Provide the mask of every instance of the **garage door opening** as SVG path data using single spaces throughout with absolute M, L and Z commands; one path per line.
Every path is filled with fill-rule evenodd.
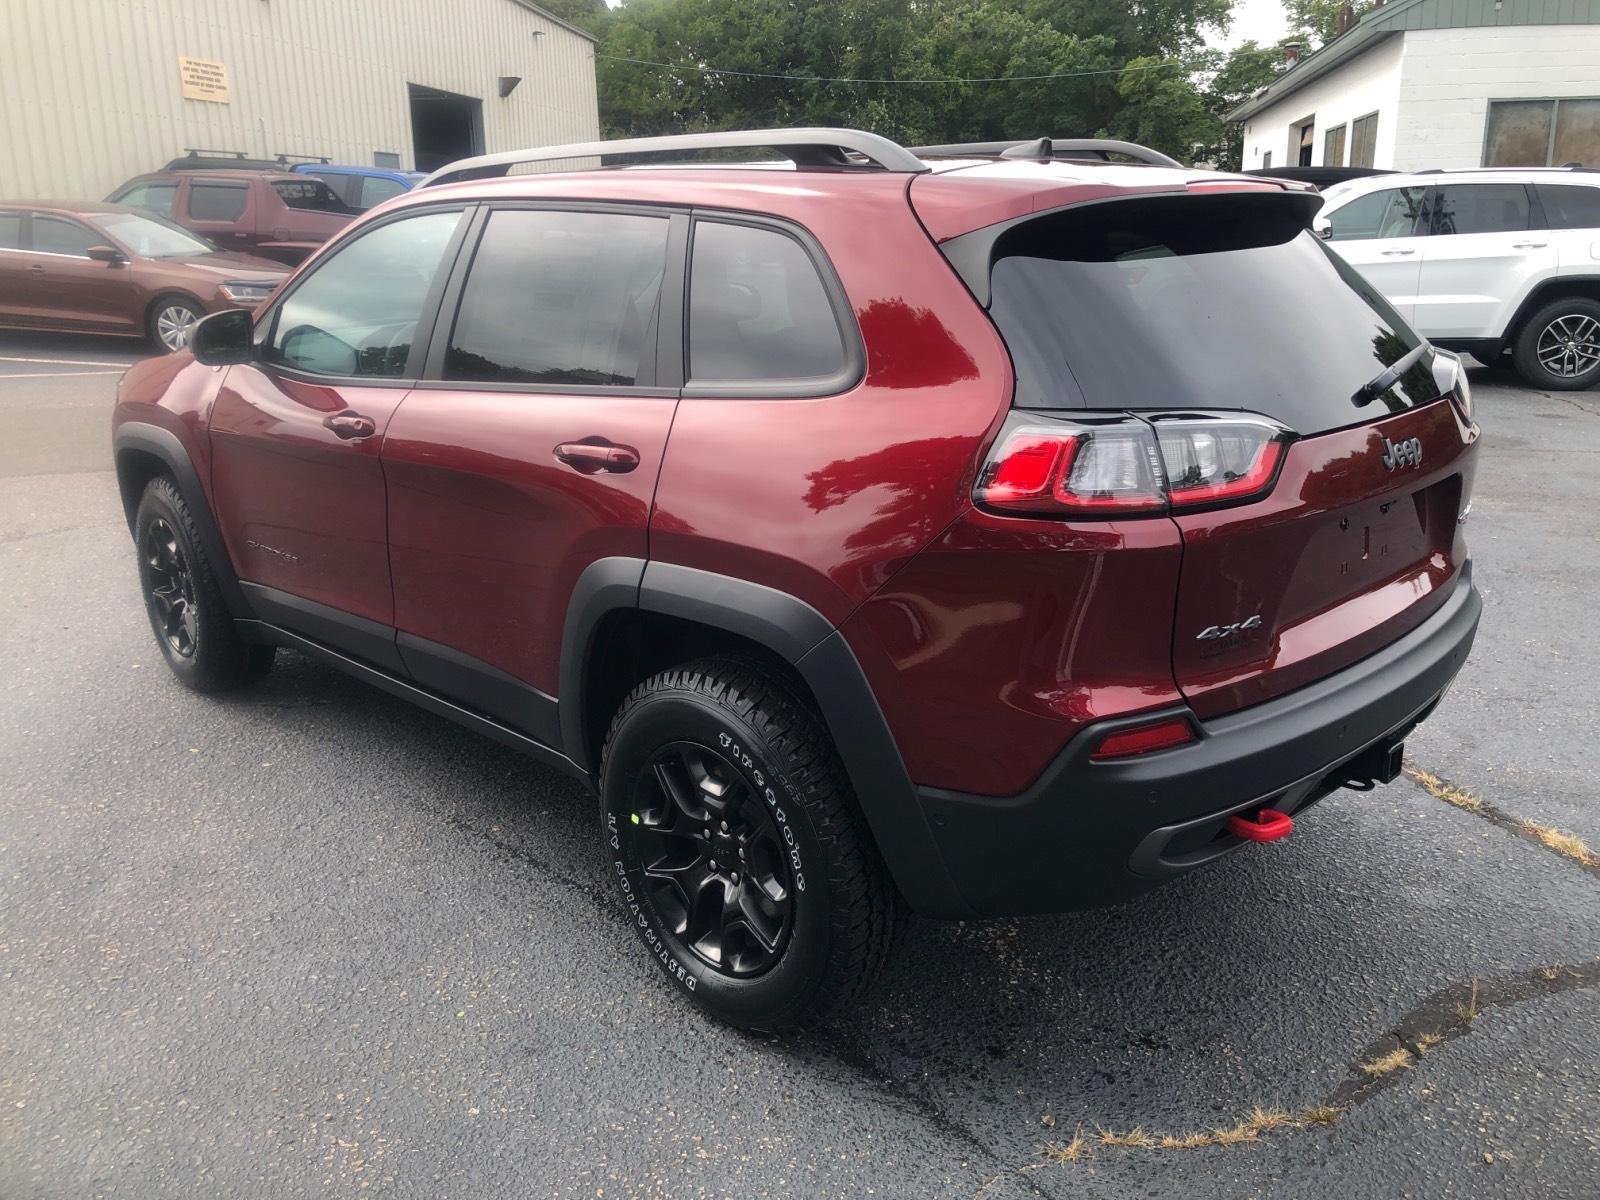
M 457 159 L 483 153 L 482 103 L 479 99 L 408 83 L 416 169 L 423 171 L 433 171 Z

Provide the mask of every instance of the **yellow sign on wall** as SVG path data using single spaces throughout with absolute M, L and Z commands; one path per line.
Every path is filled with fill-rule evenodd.
M 180 56 L 179 61 L 182 98 L 225 104 L 229 103 L 230 97 L 226 66 L 221 62 Z

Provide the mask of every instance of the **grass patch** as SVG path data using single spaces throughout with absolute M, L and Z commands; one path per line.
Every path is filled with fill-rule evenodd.
M 1050 1161 L 1072 1163 L 1088 1157 L 1100 1148 L 1184 1151 L 1213 1147 L 1229 1147 L 1257 1142 L 1263 1134 L 1281 1129 L 1299 1129 L 1334 1125 L 1339 1119 L 1342 1111 L 1334 1105 L 1311 1106 L 1294 1115 L 1277 1108 L 1258 1106 L 1234 1125 L 1207 1130 L 1176 1133 L 1147 1133 L 1141 1125 L 1125 1132 L 1100 1129 L 1092 1140 L 1085 1137 L 1080 1128 L 1069 1142 L 1044 1147 L 1044 1156 Z
M 1424 788 L 1429 794 L 1454 806 L 1469 812 L 1478 813 L 1483 810 L 1483 801 L 1471 793 L 1444 781 L 1430 772 L 1408 764 L 1403 769 L 1405 774 Z
M 1443 1035 L 1437 1032 L 1425 1032 L 1417 1036 L 1416 1042 L 1418 1054 L 1424 1054 L 1443 1042 Z
M 1469 1025 L 1479 1016 L 1478 997 L 1478 979 L 1473 978 L 1470 995 L 1467 1003 L 1456 1007 L 1456 1015 L 1460 1024 Z
M 1103 1129 L 1098 1132 L 1099 1144 L 1106 1147 L 1127 1148 L 1150 1148 L 1156 1144 L 1156 1139 L 1145 1133 L 1140 1126 L 1123 1133 Z
M 1092 1152 L 1092 1145 L 1079 1128 L 1070 1142 L 1047 1146 L 1044 1152 L 1049 1160 L 1065 1163 L 1074 1163 Z
M 1524 819 L 1521 823 L 1522 829 L 1535 837 L 1548 848 L 1568 858 L 1587 866 L 1600 866 L 1600 857 L 1577 836 Z
M 1342 1115 L 1342 1110 L 1336 1105 L 1317 1105 L 1303 1110 L 1298 1119 L 1301 1127 L 1324 1127 L 1336 1124 Z
M 1381 1077 L 1403 1068 L 1407 1068 L 1412 1064 L 1413 1056 L 1409 1049 L 1402 1047 L 1387 1054 L 1360 1064 L 1360 1070 L 1372 1078 Z

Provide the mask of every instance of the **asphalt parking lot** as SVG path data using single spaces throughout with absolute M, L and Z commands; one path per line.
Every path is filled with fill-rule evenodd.
M 975 925 L 919 923 L 871 1001 L 818 1033 L 777 1042 L 735 1034 L 704 1020 L 658 981 L 606 888 L 594 806 L 571 783 L 504 749 L 291 654 L 259 688 L 221 703 L 192 696 L 169 679 L 146 625 L 109 461 L 108 408 L 130 344 L 0 334 L 0 1024 L 0 1197 L 529 1197 L 1574 1197 L 1600 1195 L 1600 867 L 1549 848 L 1526 822 L 1600 845 L 1600 620 L 1600 396 L 1531 393 L 1500 372 L 1472 372 L 1485 441 L 1470 531 L 1486 612 L 1473 660 L 1409 754 L 1428 779 L 1329 798 L 1285 843 L 1253 849 L 1132 904 L 1093 913 Z

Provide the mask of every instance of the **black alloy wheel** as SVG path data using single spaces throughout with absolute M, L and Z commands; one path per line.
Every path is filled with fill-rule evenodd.
M 194 581 L 188 561 L 175 533 L 164 517 L 157 516 L 148 523 L 143 535 L 141 549 L 147 602 L 155 628 L 165 639 L 172 652 L 184 658 L 193 658 L 199 640 L 199 612 Z

